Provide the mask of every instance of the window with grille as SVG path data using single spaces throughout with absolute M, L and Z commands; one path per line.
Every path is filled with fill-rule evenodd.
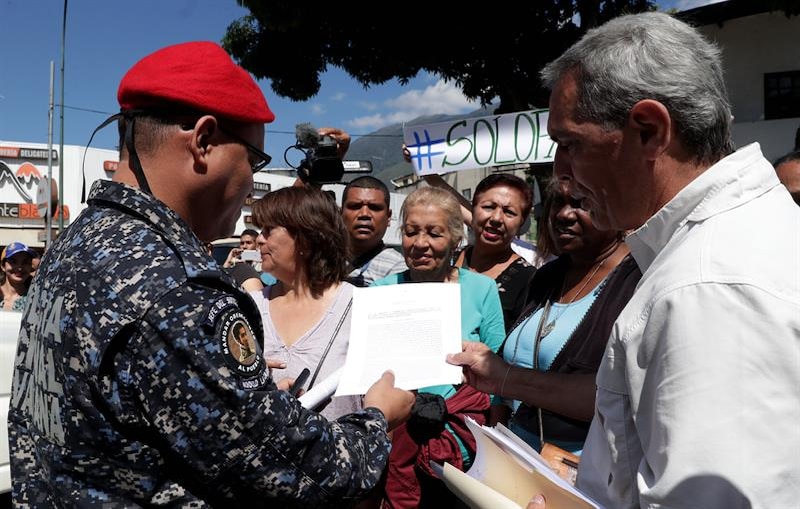
M 765 73 L 764 77 L 765 105 L 765 120 L 800 117 L 800 71 L 787 71 L 789 72 L 769 73 Z

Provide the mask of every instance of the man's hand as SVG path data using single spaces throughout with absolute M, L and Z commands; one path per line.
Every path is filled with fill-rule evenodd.
M 223 265 L 223 268 L 231 268 L 237 263 L 241 261 L 240 258 L 242 252 L 242 248 L 235 247 L 230 250 L 226 259 Z
M 388 423 L 388 430 L 392 430 L 400 424 L 404 422 L 409 418 L 411 410 L 415 401 L 415 397 L 413 393 L 405 390 L 395 388 L 394 383 L 395 377 L 391 371 L 386 371 L 379 380 L 372 385 L 364 397 L 364 407 L 375 407 L 382 411 Z
M 538 494 L 530 501 L 526 508 L 527 509 L 545 509 L 546 505 L 544 496 L 542 494 Z
M 469 385 L 482 392 L 500 395 L 501 386 L 510 366 L 503 359 L 492 352 L 487 345 L 479 342 L 469 341 L 463 341 L 462 346 L 463 351 L 460 353 L 447 355 L 447 363 L 462 366 L 463 372 Z
M 272 376 L 272 369 L 282 369 L 286 368 L 286 364 L 281 361 L 271 359 L 267 359 L 266 362 L 267 366 L 270 371 L 270 376 Z M 295 379 L 289 378 L 285 378 L 276 382 L 277 388 L 280 390 L 288 391 L 293 384 Z
M 343 160 L 350 145 L 351 137 L 347 132 L 337 128 L 332 128 L 324 127 L 318 129 L 318 133 L 323 136 L 330 136 L 337 142 L 337 152 L 340 158 Z

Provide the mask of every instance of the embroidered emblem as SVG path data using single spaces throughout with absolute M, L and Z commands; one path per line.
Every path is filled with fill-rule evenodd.
M 225 362 L 237 373 L 248 378 L 258 378 L 264 368 L 264 362 L 251 328 L 245 316 L 237 309 L 231 309 L 220 316 L 217 332 Z
M 231 296 L 226 296 L 217 300 L 211 305 L 207 314 L 203 322 L 203 324 L 213 330 L 222 312 L 230 308 L 237 308 L 237 302 L 235 298 Z

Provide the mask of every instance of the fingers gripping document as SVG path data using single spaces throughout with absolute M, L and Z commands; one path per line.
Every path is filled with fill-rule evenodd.
M 395 373 L 395 386 L 409 390 L 436 385 L 461 383 L 461 368 L 445 363 L 446 354 L 461 352 L 460 285 L 447 283 L 414 283 L 354 289 L 350 341 L 346 360 L 335 396 L 365 394 L 371 385 L 388 369 Z

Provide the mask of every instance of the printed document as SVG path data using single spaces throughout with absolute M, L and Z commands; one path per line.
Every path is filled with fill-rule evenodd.
M 391 370 L 395 373 L 395 386 L 408 390 L 437 385 L 461 383 L 462 372 L 460 367 L 445 362 L 446 354 L 461 352 L 460 285 L 451 283 L 410 283 L 354 289 L 350 340 L 347 357 L 335 396 L 365 394 L 372 384 L 378 380 L 384 371 Z

